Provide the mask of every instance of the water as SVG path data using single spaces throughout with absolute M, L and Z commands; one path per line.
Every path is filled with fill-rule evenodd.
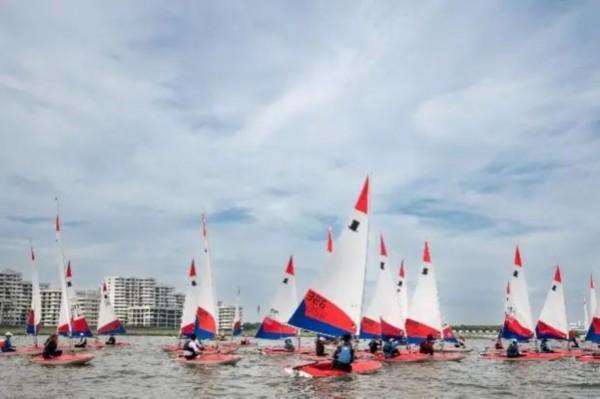
M 439 398 L 510 397 L 547 398 L 551 397 L 578 398 L 600 397 L 600 365 L 580 363 L 570 359 L 547 362 L 500 362 L 480 359 L 476 351 L 460 362 L 440 362 L 386 365 L 378 374 L 313 380 L 291 378 L 283 371 L 284 367 L 306 362 L 296 357 L 271 357 L 259 355 L 255 347 L 242 349 L 240 353 L 243 357 L 237 366 L 193 367 L 176 363 L 171 356 L 160 350 L 160 345 L 173 343 L 172 339 L 165 337 L 128 337 L 129 347 L 95 351 L 96 357 L 89 365 L 78 367 L 44 367 L 30 363 L 27 357 L 15 356 L 0 359 L 0 397 L 13 398 L 108 398 L 112 397 L 133 398 L 241 397 L 248 398 L 377 398 L 392 397 L 415 398 Z M 469 344 L 480 349 L 490 342 L 482 340 L 469 340 Z

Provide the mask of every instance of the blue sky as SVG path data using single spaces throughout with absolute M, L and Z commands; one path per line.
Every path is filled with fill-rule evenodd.
M 182 288 L 189 259 L 200 254 L 200 213 L 208 212 L 218 297 L 231 302 L 240 284 L 245 306 L 267 305 L 289 255 L 295 255 L 301 293 L 322 265 L 327 225 L 338 230 L 353 204 L 365 174 L 372 175 L 372 237 L 384 233 L 393 265 L 406 257 L 409 287 L 413 287 L 423 241 L 429 239 L 438 276 L 443 315 L 451 322 L 499 322 L 515 244 L 521 244 L 535 317 L 539 312 L 556 263 L 562 264 L 571 322 L 582 318 L 581 304 L 589 272 L 598 271 L 600 190 L 600 57 L 599 4 L 595 2 L 378 2 L 224 2 L 119 2 L 118 6 L 100 2 L 6 3 L 0 16 L 0 229 L 0 265 L 29 273 L 27 238 L 32 237 L 38 249 L 43 281 L 57 282 L 53 236 L 54 196 L 61 197 L 67 255 L 73 260 L 76 286 L 95 288 L 104 275 L 148 275 Z M 369 264 L 369 281 L 375 279 L 374 263 Z

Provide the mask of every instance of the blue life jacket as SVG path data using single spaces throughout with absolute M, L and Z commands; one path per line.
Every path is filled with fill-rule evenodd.
M 352 348 L 348 345 L 344 345 L 340 347 L 340 350 L 337 356 L 337 361 L 344 364 L 350 364 L 352 361 Z

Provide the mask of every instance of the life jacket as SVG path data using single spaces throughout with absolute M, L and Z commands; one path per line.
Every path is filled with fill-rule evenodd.
M 337 356 L 337 361 L 344 364 L 350 364 L 352 361 L 352 348 L 348 345 L 344 345 L 340 347 L 340 350 Z
M 392 344 L 392 343 L 388 341 L 388 342 L 385 343 L 383 347 L 383 352 L 386 353 L 391 353 L 393 349 Z

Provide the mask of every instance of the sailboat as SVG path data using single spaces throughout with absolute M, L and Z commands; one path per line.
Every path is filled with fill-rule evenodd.
M 381 317 L 383 312 L 383 295 L 388 291 L 390 278 L 388 271 L 386 270 L 387 258 L 387 252 L 382 234 L 380 237 L 380 259 L 378 273 L 376 283 L 371 301 L 367 307 L 362 317 L 359 338 L 364 339 L 380 339 L 382 335 Z
M 600 306 L 596 306 L 590 323 L 585 337 L 585 341 L 590 342 L 596 345 L 600 344 Z M 600 363 L 600 354 L 595 353 L 593 354 L 581 356 L 575 359 L 582 362 L 589 362 Z M 593 280 L 590 281 L 593 282 Z M 592 284 L 589 285 L 592 286 Z
M 194 331 L 196 336 L 200 339 L 209 339 L 214 338 L 217 333 L 217 327 L 218 323 L 217 318 L 213 280 L 210 254 L 209 249 L 208 233 L 205 214 L 202 214 L 202 232 L 203 248 L 202 263 L 200 267 L 200 278 L 198 286 L 198 297 L 196 318 Z
M 27 314 L 26 327 L 25 334 L 33 337 L 33 346 L 22 346 L 16 347 L 14 351 L 0 352 L 0 357 L 16 355 L 30 355 L 41 352 L 41 348 L 38 344 L 37 338 L 41 322 L 41 300 L 38 274 L 34 250 L 32 245 L 30 243 L 30 249 L 32 268 L 32 299 L 30 308 Z
M 356 337 L 359 333 L 366 271 L 369 228 L 368 206 L 369 202 L 369 180 L 367 176 L 348 222 L 342 231 L 335 248 L 326 261 L 327 266 L 322 269 L 317 279 L 313 282 L 290 319 L 288 324 L 324 335 L 338 337 L 348 334 Z M 319 377 L 349 373 L 341 370 L 331 370 L 331 361 L 326 361 L 301 365 L 287 370 L 291 375 L 311 377 Z M 381 369 L 381 362 L 358 360 L 352 364 L 352 373 L 371 372 Z
M 295 270 L 293 257 L 291 255 L 285 269 L 283 278 L 279 284 L 275 295 L 271 303 L 269 315 L 265 316 L 256 334 L 256 338 L 275 340 L 297 336 L 297 329 L 287 324 L 287 322 L 295 309 L 297 303 L 297 294 Z M 264 354 L 282 354 L 289 353 L 280 348 L 264 348 L 261 352 Z
M 65 264 L 64 249 L 61 236 L 61 226 L 57 199 L 57 214 L 55 224 L 56 241 L 58 249 L 58 267 L 61 284 L 62 293 L 61 298 L 61 306 L 59 318 L 59 325 L 57 329 L 57 333 L 64 331 L 69 338 L 72 338 L 75 332 L 91 335 L 84 316 L 82 319 L 78 306 L 73 306 L 69 293 L 69 287 L 72 291 L 71 280 L 72 275 L 70 265 L 65 272 Z M 48 365 L 63 365 L 82 364 L 87 363 L 93 359 L 94 355 L 87 353 L 64 353 L 59 356 L 47 359 L 40 355 L 31 357 L 34 363 Z
M 502 338 L 507 339 L 515 339 L 522 342 L 528 341 L 534 337 L 533 325 L 532 320 L 526 278 L 519 247 L 515 249 L 514 265 L 513 272 L 510 281 L 509 305 L 508 310 L 505 314 L 504 324 L 502 330 Z
M 97 329 L 97 335 L 118 335 L 125 334 L 126 330 L 120 320 L 119 320 L 109 299 L 106 283 L 103 282 L 100 287 L 101 298 L 100 301 Z M 118 342 L 111 345 L 105 345 L 108 346 L 123 346 L 126 344 L 122 342 Z

